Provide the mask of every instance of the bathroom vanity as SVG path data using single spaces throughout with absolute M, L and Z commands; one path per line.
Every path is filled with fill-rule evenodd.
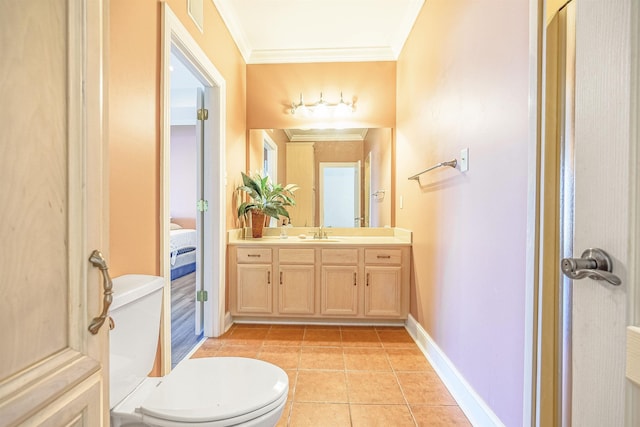
M 228 245 L 229 304 L 231 315 L 238 320 L 269 320 L 280 319 L 335 322 L 342 321 L 359 322 L 406 319 L 409 307 L 409 297 L 411 233 L 405 230 L 393 229 L 329 229 L 329 235 L 322 239 L 314 239 L 312 235 L 320 233 L 315 228 L 290 228 L 286 239 L 268 233 L 261 239 L 243 239 L 238 231 L 230 232 Z

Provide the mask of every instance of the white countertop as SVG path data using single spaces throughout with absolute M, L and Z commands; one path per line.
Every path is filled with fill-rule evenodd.
M 313 239 L 313 232 L 317 229 L 309 228 L 287 228 L 287 238 L 280 238 L 280 229 L 272 229 L 266 229 L 262 238 L 241 238 L 242 230 L 232 230 L 229 234 L 228 244 L 233 245 L 291 245 L 303 247 L 308 246 L 370 246 L 410 246 L 412 238 L 410 231 L 398 229 L 369 229 L 365 228 L 355 229 L 335 229 L 327 228 L 328 239 Z

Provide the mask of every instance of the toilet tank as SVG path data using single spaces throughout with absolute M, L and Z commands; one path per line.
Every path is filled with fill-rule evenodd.
M 110 345 L 110 408 L 114 406 L 130 393 L 146 378 L 153 367 L 158 343 L 162 300 L 162 291 L 164 284 L 164 278 L 146 275 L 125 275 L 113 279 L 113 301 L 109 310 L 109 316 L 113 319 L 114 327 L 109 333 Z

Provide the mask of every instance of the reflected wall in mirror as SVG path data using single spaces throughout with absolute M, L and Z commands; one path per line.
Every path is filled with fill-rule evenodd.
M 250 172 L 265 170 L 269 156 L 276 165 L 271 164 L 277 181 L 283 184 L 295 183 L 301 187 L 296 193 L 296 206 L 289 209 L 292 225 L 303 227 L 318 227 L 326 216 L 324 226 L 339 226 L 328 223 L 332 217 L 325 214 L 329 210 L 350 209 L 354 227 L 376 227 L 393 226 L 391 212 L 394 192 L 392 186 L 392 128 L 372 128 L 370 129 L 313 129 L 309 130 L 293 129 L 257 129 L 249 131 L 248 166 Z M 323 177 L 320 170 L 333 170 L 323 166 L 333 165 L 357 165 L 359 178 L 343 185 L 352 186 L 357 191 L 358 203 L 343 198 L 350 192 L 332 191 L 331 186 L 337 190 L 336 177 Z M 353 215 L 354 204 L 358 211 Z M 321 188 L 324 184 L 328 188 Z

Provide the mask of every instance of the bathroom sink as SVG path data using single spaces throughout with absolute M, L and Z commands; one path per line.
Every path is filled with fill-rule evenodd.
M 318 239 L 308 238 L 306 239 L 299 239 L 298 238 L 299 242 L 318 243 L 330 243 L 341 242 L 341 240 L 339 239 L 332 238 Z

